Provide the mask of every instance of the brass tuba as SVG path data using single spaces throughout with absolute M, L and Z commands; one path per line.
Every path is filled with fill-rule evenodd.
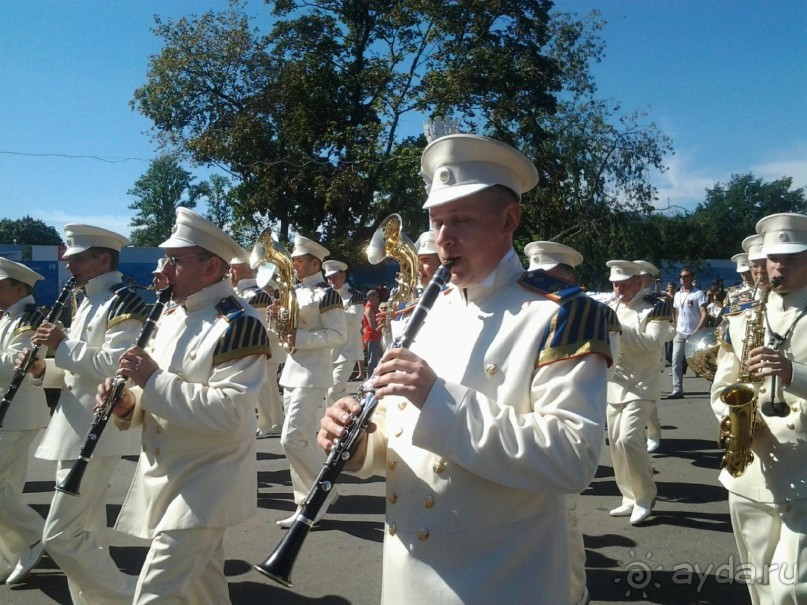
M 280 308 L 278 312 L 270 312 L 269 323 L 269 329 L 277 335 L 282 346 L 288 350 L 286 342 L 286 337 L 297 329 L 299 314 L 299 306 L 295 294 L 295 279 L 292 259 L 290 254 L 280 242 L 276 234 L 271 229 L 267 229 L 262 232 L 254 246 L 250 256 L 250 265 L 256 272 L 256 280 L 259 287 L 264 288 L 273 281 L 278 285 Z
M 733 477 L 740 477 L 754 458 L 751 448 L 753 436 L 757 421 L 757 408 L 758 390 L 753 384 L 762 381 L 747 368 L 750 351 L 763 345 L 765 334 L 765 315 L 768 296 L 776 285 L 773 281 L 764 292 L 758 303 L 746 311 L 746 329 L 740 361 L 741 365 L 738 382 L 725 387 L 720 394 L 721 401 L 729 407 L 729 415 L 720 422 L 719 446 L 725 451 L 721 464 Z
M 384 219 L 374 233 L 366 249 L 366 254 L 369 262 L 375 266 L 387 258 L 391 258 L 399 263 L 400 269 L 396 277 L 397 286 L 393 290 L 388 301 L 379 306 L 380 311 L 396 310 L 401 303 L 405 304 L 415 300 L 418 281 L 418 254 L 413 242 L 402 230 L 402 219 L 399 214 L 393 213 Z M 385 343 L 389 343 L 392 339 L 391 326 L 389 321 L 385 321 L 382 330 Z

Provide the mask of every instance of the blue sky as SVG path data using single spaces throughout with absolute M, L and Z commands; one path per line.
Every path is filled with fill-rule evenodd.
M 691 209 L 704 198 L 704 189 L 748 171 L 767 181 L 791 175 L 797 188 L 807 184 L 807 2 L 799 0 L 679 0 L 664 2 L 648 0 L 557 0 L 556 9 L 585 15 L 597 7 L 608 24 L 602 34 L 606 47 L 605 60 L 593 69 L 601 97 L 619 101 L 624 111 L 641 110 L 674 140 L 675 155 L 667 158 L 668 172 L 655 178 L 660 191 L 659 208 L 669 204 Z M 145 82 L 148 57 L 160 51 L 160 42 L 150 30 L 154 14 L 172 18 L 227 6 L 223 0 L 132 0 L 117 2 L 94 0 L 33 0 L 5 3 L 0 24 L 0 125 L 0 218 L 19 218 L 28 214 L 61 230 L 66 222 L 87 222 L 129 234 L 132 198 L 126 194 L 158 152 L 147 135 L 151 123 L 128 107 L 134 90 Z M 248 10 L 268 22 L 262 1 L 252 0 Z M 200 179 L 209 174 L 203 169 L 191 169 Z

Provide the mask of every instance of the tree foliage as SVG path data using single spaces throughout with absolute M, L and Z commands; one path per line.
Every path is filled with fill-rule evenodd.
M 628 211 L 647 213 L 656 190 L 649 184 L 648 170 L 659 169 L 670 142 L 639 114 L 622 115 L 618 103 L 597 100 L 588 65 L 601 59 L 603 47 L 596 33 L 603 26 L 596 13 L 586 20 L 551 12 L 549 0 L 457 0 L 444 2 L 363 0 L 266 1 L 273 21 L 267 33 L 254 27 L 241 2 L 233 0 L 227 10 L 174 20 L 156 20 L 154 31 L 165 42 L 162 51 L 150 59 L 147 82 L 134 92 L 133 107 L 152 120 L 160 144 L 198 164 L 216 164 L 235 177 L 233 220 L 242 224 L 273 225 L 285 240 L 292 231 L 318 238 L 337 255 L 355 258 L 381 217 L 399 211 L 413 240 L 429 223 L 420 207 L 425 195 L 419 173 L 419 156 L 426 142 L 413 125 L 430 116 L 461 116 L 463 131 L 489 135 L 518 146 L 533 158 L 543 177 L 537 190 L 524 198 L 524 220 L 518 243 L 538 238 L 563 241 L 584 250 L 613 222 L 615 214 Z
M 25 216 L 20 219 L 0 219 L 0 243 L 5 244 L 36 245 L 58 245 L 63 243 L 61 237 L 56 229 L 48 225 L 41 220 L 33 218 L 29 216 Z
M 130 239 L 132 246 L 155 247 L 170 236 L 175 219 L 176 209 L 180 207 L 194 208 L 199 197 L 207 193 L 209 187 L 206 183 L 198 185 L 192 183 L 195 177 L 181 166 L 177 158 L 171 155 L 163 155 L 152 161 L 147 170 L 127 193 L 137 199 L 128 208 L 138 211 L 129 224 L 134 227 Z

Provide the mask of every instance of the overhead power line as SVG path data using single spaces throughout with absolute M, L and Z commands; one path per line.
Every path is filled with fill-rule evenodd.
M 8 151 L 0 150 L 0 155 L 7 155 L 33 157 L 56 157 L 70 159 L 90 159 L 112 164 L 133 161 L 137 161 L 148 163 L 152 160 L 138 157 L 104 157 L 92 155 L 61 154 L 59 153 L 36 153 L 26 152 Z

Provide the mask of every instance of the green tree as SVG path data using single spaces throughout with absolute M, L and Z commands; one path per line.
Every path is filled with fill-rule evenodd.
M 164 41 L 163 51 L 150 59 L 147 83 L 135 91 L 132 106 L 153 121 L 156 139 L 167 148 L 178 149 L 192 162 L 222 166 L 237 179 L 235 217 L 274 228 L 285 241 L 292 230 L 321 239 L 337 254 L 350 258 L 358 254 L 378 221 L 394 210 L 404 215 L 406 232 L 414 237 L 427 226 L 427 216 L 420 208 L 424 195 L 418 160 L 426 141 L 411 126 L 429 116 L 461 116 L 461 131 L 491 135 L 520 147 L 534 159 L 543 177 L 537 192 L 525 197 L 525 219 L 519 241 L 539 236 L 558 239 L 585 248 L 597 239 L 590 237 L 618 211 L 629 209 L 647 212 L 655 191 L 648 183 L 647 170 L 660 168 L 670 143 L 638 114 L 621 115 L 618 103 L 597 100 L 588 65 L 601 59 L 603 47 L 596 33 L 603 26 L 597 13 L 583 21 L 564 14 L 549 15 L 552 4 L 549 0 L 472 0 L 441 2 L 364 0 L 266 1 L 274 21 L 268 33 L 259 32 L 244 13 L 243 2 L 232 0 L 228 10 L 170 21 L 157 18 L 154 32 Z
M 207 191 L 207 185 L 193 185 L 194 177 L 180 165 L 176 157 L 172 155 L 164 155 L 152 160 L 147 170 L 127 193 L 137 199 L 128 208 L 137 211 L 130 224 L 133 228 L 130 239 L 132 245 L 142 247 L 155 247 L 170 236 L 175 219 L 175 212 L 178 207 L 195 208 L 198 198 Z
M 38 219 L 34 219 L 28 215 L 20 219 L 0 219 L 0 243 L 5 244 L 38 245 L 58 245 L 62 243 L 62 239 L 57 230 Z

